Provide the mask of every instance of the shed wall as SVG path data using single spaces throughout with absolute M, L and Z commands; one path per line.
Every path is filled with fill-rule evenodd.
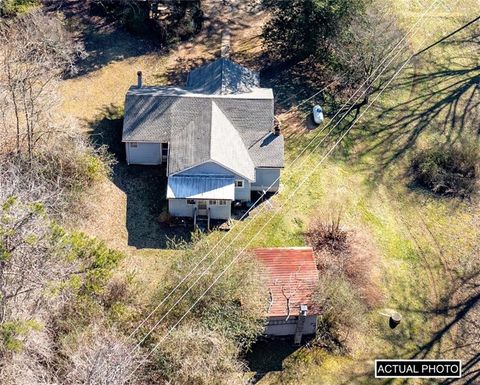
M 296 326 L 298 317 L 290 317 L 288 321 L 285 321 L 286 316 L 282 317 L 269 317 L 265 329 L 264 334 L 272 336 L 281 336 L 294 335 L 296 330 Z M 317 316 L 313 315 L 306 316 L 303 333 L 305 335 L 312 334 L 316 334 L 316 322 Z

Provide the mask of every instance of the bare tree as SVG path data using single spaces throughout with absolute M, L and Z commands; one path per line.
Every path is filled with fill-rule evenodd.
M 56 275 L 56 262 L 49 254 L 48 237 L 49 239 L 48 228 L 43 222 L 41 215 L 42 208 L 40 204 L 33 204 L 29 207 L 20 207 L 16 198 L 12 197 L 2 201 L 2 207 L 0 217 L 1 241 L 0 248 L 1 252 L 0 267 L 0 324 L 13 320 L 30 317 L 38 306 L 40 298 L 35 294 L 41 289 Z
M 371 93 L 375 91 L 374 82 L 376 75 L 375 71 L 378 66 L 384 67 L 390 61 L 385 59 L 390 52 L 401 39 L 403 34 L 398 25 L 397 19 L 388 8 L 388 4 L 379 1 L 375 1 L 370 4 L 362 15 L 353 19 L 348 27 L 334 39 L 332 47 L 335 59 L 340 67 L 340 72 L 344 72 L 342 87 L 347 90 L 356 89 L 362 83 L 365 94 L 362 101 L 355 105 L 357 117 L 361 107 L 367 104 Z M 392 71 L 402 58 L 400 54 L 389 65 Z M 378 81 L 380 83 L 391 75 L 388 69 Z
M 72 349 L 68 349 L 65 351 L 70 363 L 67 369 L 68 374 L 65 379 L 65 383 L 71 385 L 111 385 L 124 383 L 125 379 L 128 379 L 128 385 L 140 384 L 139 376 L 140 370 L 133 376 L 129 376 L 138 366 L 143 364 L 141 359 L 143 353 L 138 350 L 130 356 L 130 353 L 134 348 L 133 344 L 127 342 L 123 336 L 113 330 L 108 330 L 99 326 L 94 326 L 91 331 L 83 334 L 80 339 L 80 343 Z
M 8 128 L 10 120 L 13 126 L 16 153 L 20 153 L 25 145 L 31 160 L 35 145 L 43 136 L 51 132 L 52 112 L 59 101 L 55 91 L 59 79 L 64 74 L 75 70 L 75 59 L 82 52 L 79 45 L 73 41 L 72 36 L 64 29 L 62 21 L 52 16 L 48 16 L 37 10 L 0 23 L 0 92 L 2 99 L 0 103 L 1 115 Z

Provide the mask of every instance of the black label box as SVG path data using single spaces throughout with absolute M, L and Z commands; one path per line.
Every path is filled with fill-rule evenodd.
M 462 369 L 461 364 L 461 360 L 432 360 L 428 359 L 422 360 L 417 359 L 407 360 L 383 359 L 375 360 L 375 378 L 461 378 L 461 373 Z

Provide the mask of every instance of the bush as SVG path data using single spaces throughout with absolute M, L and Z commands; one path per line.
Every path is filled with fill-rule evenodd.
M 39 4 L 39 0 L 3 0 L 3 2 L 0 2 L 0 15 L 13 16 L 19 13 L 25 12 L 30 8 Z
M 311 225 L 309 231 L 306 233 L 308 242 L 317 253 L 321 251 L 326 251 L 330 253 L 337 254 L 346 251 L 347 247 L 347 237 L 348 233 L 340 226 L 341 213 L 339 212 L 336 217 L 333 217 L 327 221 L 317 220 Z
M 234 340 L 241 347 L 247 349 L 264 329 L 264 315 L 268 302 L 268 296 L 261 279 L 261 270 L 255 258 L 247 252 L 243 254 L 215 284 L 189 313 L 185 320 L 197 323 L 201 327 L 217 332 L 227 339 Z M 172 310 L 165 320 L 167 325 L 175 323 L 206 290 L 214 280 L 225 268 L 240 250 L 232 248 L 225 250 L 218 249 L 211 253 L 192 275 L 178 288 L 177 292 L 166 301 L 163 307 L 165 312 L 171 308 Z M 197 242 L 197 246 L 190 249 L 181 250 L 181 254 L 170 268 L 167 280 L 159 291 L 152 306 L 160 303 L 175 286 L 188 274 L 195 264 L 209 252 L 211 246 L 203 239 Z M 183 300 L 174 305 L 181 293 L 186 292 L 189 287 L 193 287 Z M 213 262 L 211 267 L 194 287 L 193 283 Z M 214 262 L 218 255 L 218 260 Z
M 68 361 L 65 364 L 65 381 L 61 383 L 72 385 L 79 385 L 90 384 L 94 385 L 107 384 L 123 384 L 126 377 L 130 375 L 128 384 L 135 385 L 145 383 L 137 376 L 130 376 L 137 366 L 143 366 L 142 358 L 139 352 L 131 353 L 135 346 L 121 334 L 113 328 L 109 328 L 99 325 L 95 325 L 81 332 L 77 331 L 75 338 L 75 344 L 63 344 L 63 351 L 61 352 L 64 357 L 68 357 Z
M 307 242 L 313 247 L 319 272 L 320 285 L 315 296 L 315 301 L 320 310 L 321 315 L 318 321 L 317 342 L 335 350 L 349 350 L 357 334 L 367 327 L 366 319 L 368 310 L 377 306 L 381 303 L 383 295 L 380 290 L 375 268 L 378 263 L 378 255 L 369 238 L 359 231 L 347 230 L 341 227 L 341 214 L 330 215 L 331 219 L 323 221 L 320 219 L 314 220 L 307 234 Z
M 51 221 L 46 214 L 42 202 L 25 202 L 15 196 L 6 196 L 4 191 L 0 188 L 0 284 L 2 291 L 0 298 L 0 361 L 5 361 L 4 366 L 0 365 L 0 378 L 4 379 L 4 373 L 22 371 L 21 376 L 27 375 L 28 367 L 42 366 L 45 356 L 54 357 L 56 349 L 48 350 L 57 343 L 56 338 L 63 337 L 91 323 L 93 319 L 102 318 L 108 315 L 109 310 L 103 303 L 101 295 L 108 292 L 109 282 L 113 271 L 122 257 L 121 253 L 109 249 L 101 242 L 78 232 L 68 232 Z M 29 363 L 21 369 L 16 368 L 21 360 Z M 23 383 L 40 383 L 32 379 Z M 116 301 L 120 301 L 121 297 L 117 295 Z
M 363 331 L 368 327 L 366 318 L 367 310 L 363 301 L 359 298 L 357 290 L 352 285 L 347 278 L 341 275 L 325 272 L 320 275 L 320 284 L 315 294 L 314 299 L 321 312 L 317 322 L 317 332 L 315 343 L 333 351 L 340 353 L 344 353 L 353 349 L 353 345 L 357 335 Z
M 33 161 L 34 165 L 33 169 L 42 176 L 45 180 L 57 183 L 60 188 L 68 190 L 72 192 L 78 192 L 90 186 L 95 182 L 109 176 L 114 160 L 105 147 L 95 148 L 86 140 L 82 136 L 78 136 L 60 137 L 54 142 L 41 148 L 38 152 Z
M 446 148 L 439 145 L 418 152 L 413 158 L 411 166 L 411 171 L 415 182 L 419 185 L 437 194 L 442 195 L 465 197 L 473 193 L 476 189 L 478 174 L 478 167 L 480 160 L 479 146 L 468 143 L 460 145 L 454 145 Z
M 352 230 L 348 231 L 341 226 L 341 214 L 336 214 L 331 220 L 323 221 L 319 219 L 313 221 L 307 234 L 307 241 L 312 247 L 314 251 L 318 268 L 320 272 L 321 277 L 324 273 L 345 278 L 352 286 L 360 298 L 367 307 L 375 307 L 381 300 L 382 296 L 378 287 L 375 272 L 375 267 L 378 263 L 378 256 L 376 250 L 368 236 L 361 232 Z
M 108 153 L 105 147 L 96 148 L 80 134 L 66 136 L 58 135 L 56 139 L 39 147 L 31 159 L 25 154 L 0 154 L 0 186 L 7 195 L 15 195 L 27 201 L 41 201 L 49 214 L 65 214 L 65 211 L 85 189 L 100 180 L 109 176 L 114 162 L 112 155 Z

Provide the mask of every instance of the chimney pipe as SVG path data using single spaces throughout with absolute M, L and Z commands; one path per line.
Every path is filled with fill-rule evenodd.
M 281 131 L 280 127 L 280 123 L 278 119 L 275 116 L 274 121 L 274 134 L 277 136 L 279 136 Z
M 142 71 L 138 71 L 137 74 L 137 86 L 138 88 L 142 88 Z

